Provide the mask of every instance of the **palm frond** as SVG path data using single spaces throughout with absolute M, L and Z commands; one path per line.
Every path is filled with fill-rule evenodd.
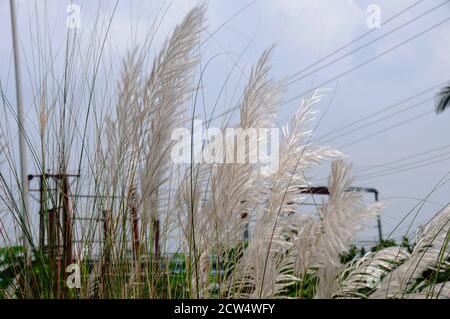
M 437 94 L 436 113 L 439 114 L 445 111 L 450 105 L 450 85 L 447 86 L 441 89 L 441 91 Z

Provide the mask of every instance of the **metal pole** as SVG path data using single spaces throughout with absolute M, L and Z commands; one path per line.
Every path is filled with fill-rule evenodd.
M 18 40 L 17 33 L 17 29 L 16 10 L 14 0 L 10 0 L 11 26 L 12 30 L 13 50 L 14 55 L 15 75 L 16 93 L 17 111 L 19 131 L 19 148 L 20 156 L 21 176 L 22 186 L 21 184 L 22 200 L 22 220 L 23 224 L 22 235 L 22 243 L 24 247 L 27 261 L 30 254 L 30 246 L 27 237 L 27 233 L 31 236 L 27 231 L 29 226 L 29 216 L 28 185 L 27 166 L 26 145 L 25 140 L 24 121 L 22 97 L 21 82 L 21 77 Z
M 44 196 L 45 196 L 44 192 L 44 188 L 45 180 L 44 182 L 45 175 L 41 175 L 39 178 L 40 188 L 40 208 L 39 235 L 39 247 L 42 253 L 44 251 L 45 241 L 45 209 Z
M 72 219 L 72 210 L 70 205 L 69 190 L 69 183 L 67 175 L 63 175 L 62 179 L 63 201 L 63 260 L 64 270 L 72 263 L 73 256 L 72 255 L 72 228 L 73 224 Z M 64 280 L 67 281 L 67 274 L 65 270 L 64 273 Z
M 383 239 L 382 231 L 381 218 L 379 214 L 377 216 L 378 236 L 379 234 L 379 242 L 382 243 Z M 378 192 L 376 192 L 375 195 L 375 201 L 378 202 Z

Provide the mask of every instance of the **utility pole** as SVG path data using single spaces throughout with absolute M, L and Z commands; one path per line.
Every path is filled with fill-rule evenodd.
M 19 132 L 19 143 L 21 178 L 22 215 L 22 244 L 25 250 L 25 259 L 29 261 L 31 251 L 30 250 L 30 243 L 28 242 L 27 235 L 32 236 L 28 231 L 29 227 L 29 211 L 28 186 L 27 163 L 24 120 L 23 109 L 23 103 L 21 85 L 21 74 L 20 65 L 19 46 L 17 32 L 17 25 L 16 10 L 14 0 L 10 0 L 11 26 L 12 30 L 13 50 L 14 58 L 15 76 L 16 92 L 17 112 Z

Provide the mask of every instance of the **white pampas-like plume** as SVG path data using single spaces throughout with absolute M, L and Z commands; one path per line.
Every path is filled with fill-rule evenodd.
M 382 278 L 386 276 L 391 271 L 410 257 L 410 255 L 404 247 L 388 247 L 378 251 L 369 253 L 364 256 L 351 261 L 344 267 L 346 269 L 340 274 L 339 285 L 333 294 L 333 298 L 367 298 L 377 287 Z
M 306 97 L 302 102 L 289 128 L 284 128 L 282 143 L 280 147 L 280 157 L 279 168 L 269 181 L 266 191 L 268 205 L 264 209 L 261 217 L 257 220 L 255 228 L 255 235 L 268 232 L 271 236 L 266 243 L 270 248 L 257 254 L 265 261 L 260 277 L 264 280 L 266 276 L 273 277 L 281 273 L 278 265 L 294 265 L 296 261 L 295 254 L 285 254 L 283 262 L 269 263 L 272 258 L 271 254 L 286 246 L 286 227 L 291 221 L 283 220 L 299 210 L 301 206 L 302 196 L 299 191 L 300 187 L 308 186 L 307 176 L 305 172 L 326 158 L 332 158 L 341 155 L 338 151 L 323 147 L 313 147 L 310 142 L 312 132 L 309 128 L 314 116 L 313 106 L 317 104 L 321 98 L 320 92 L 316 91 Z M 291 281 L 283 280 L 278 293 L 294 282 L 297 278 L 289 274 Z M 284 232 L 272 231 L 281 228 Z M 258 283 L 262 288 L 267 284 Z M 280 277 L 285 279 L 285 274 Z
M 246 163 L 233 163 L 215 166 L 201 165 L 197 168 L 203 172 L 196 177 L 197 192 L 206 192 L 206 202 L 200 206 L 194 212 L 196 243 L 199 255 L 210 255 L 213 249 L 219 253 L 236 245 L 242 238 L 244 230 L 244 224 L 248 222 L 248 218 L 241 217 L 258 203 L 255 202 L 256 193 L 254 187 L 256 176 L 255 172 L 258 168 L 258 164 Z M 269 78 L 270 65 L 268 65 L 271 49 L 264 52 L 256 65 L 251 71 L 240 107 L 240 122 L 238 127 L 244 130 L 249 129 L 272 127 L 272 123 L 279 106 L 283 87 L 282 82 L 275 82 Z M 246 157 L 252 148 L 256 150 L 258 146 L 249 141 L 248 149 L 246 146 Z M 226 145 L 234 149 L 234 141 L 225 140 Z M 199 281 L 203 286 L 198 288 L 204 291 L 209 282 Z M 204 189 L 200 184 L 205 182 L 204 178 L 209 180 L 208 187 Z M 205 166 L 211 171 L 206 175 Z
M 210 257 L 208 251 L 204 250 L 201 254 L 199 258 L 199 275 L 198 286 L 197 281 L 195 273 L 192 277 L 192 295 L 197 296 L 200 298 L 207 298 L 209 294 L 209 284 L 208 286 L 209 281 L 210 261 Z M 197 294 L 197 285 L 199 290 Z
M 180 228 L 182 232 L 182 236 L 184 240 L 184 251 L 188 250 L 187 244 L 191 239 L 195 239 L 198 251 L 203 251 L 204 243 L 207 241 L 205 237 L 209 230 L 208 229 L 209 225 L 205 221 L 205 215 L 203 215 L 203 207 L 204 193 L 210 170 L 206 165 L 196 164 L 190 164 L 190 168 L 184 174 L 175 197 L 178 222 Z M 194 232 L 195 238 L 191 238 L 192 232 Z
M 274 229 L 273 223 L 259 223 L 243 256 L 237 263 L 232 276 L 222 288 L 225 290 L 221 294 L 234 298 L 250 298 L 254 299 L 261 298 L 274 298 L 282 295 L 293 283 L 297 282 L 297 278 L 292 275 L 293 264 L 293 260 L 290 256 L 292 245 L 290 242 L 284 239 L 286 225 L 286 221 L 282 220 Z
M 196 222 L 196 227 L 200 230 L 199 235 L 208 229 L 214 238 L 218 232 L 222 238 L 227 238 L 225 228 L 233 228 L 230 223 L 237 224 L 232 218 L 237 216 L 236 220 L 240 220 L 240 215 L 243 199 L 247 202 L 252 199 L 249 193 L 251 189 L 251 180 L 255 167 L 251 164 L 233 164 L 214 167 L 212 171 L 210 165 L 193 165 L 195 178 L 196 192 L 201 193 L 206 192 L 206 204 L 197 207 L 204 207 L 203 211 L 207 216 L 203 215 Z M 274 117 L 279 104 L 279 100 L 282 89 L 281 83 L 274 82 L 268 78 L 269 66 L 268 61 L 271 50 L 267 50 L 260 58 L 255 68 L 252 69 L 240 108 L 241 112 L 240 128 L 261 127 L 270 125 L 270 120 Z M 192 192 L 185 187 L 190 188 L 189 178 L 190 172 L 187 173 L 181 185 L 180 198 L 186 204 L 189 199 L 186 195 Z M 209 179 L 208 191 L 202 187 Z M 235 229 L 228 233 L 236 233 Z
M 276 82 L 270 79 L 269 75 L 270 69 L 269 59 L 274 47 L 264 51 L 257 64 L 251 71 L 248 84 L 245 90 L 242 103 L 240 105 L 240 127 L 244 129 L 251 128 L 256 128 L 271 127 L 273 123 L 280 106 L 280 101 L 284 88 L 284 81 Z
M 340 157 L 341 153 L 333 149 L 325 147 L 314 146 L 310 143 L 312 131 L 310 127 L 315 115 L 313 108 L 321 99 L 320 91 L 314 91 L 303 100 L 289 127 L 283 128 L 283 134 L 279 152 L 280 156 L 278 169 L 267 182 L 263 182 L 266 186 L 266 197 L 260 200 L 269 202 L 265 214 L 283 215 L 290 214 L 298 209 L 302 196 L 299 191 L 300 187 L 309 187 L 307 171 L 325 159 Z
M 111 174 L 109 183 L 106 185 L 115 185 L 119 182 L 117 174 L 122 171 L 129 172 L 136 170 L 131 166 L 136 163 L 136 152 L 139 147 L 139 137 L 141 133 L 144 117 L 139 101 L 139 97 L 141 90 L 141 81 L 140 77 L 142 61 L 136 57 L 136 50 L 128 54 L 123 63 L 120 80 L 118 84 L 118 100 L 116 106 L 116 118 L 106 117 L 106 134 L 107 146 L 105 158 L 106 167 Z M 126 180 L 129 176 L 125 176 L 125 181 L 121 181 L 126 185 L 123 189 L 128 189 L 127 185 L 131 182 Z
M 146 82 L 143 100 L 144 106 L 149 112 L 150 117 L 148 129 L 151 133 L 144 151 L 144 161 L 140 174 L 143 204 L 142 224 L 144 228 L 148 225 L 148 210 L 154 218 L 157 213 L 157 197 L 156 192 L 165 181 L 170 155 L 171 133 L 181 122 L 181 116 L 185 110 L 184 103 L 188 93 L 192 91 L 190 83 L 192 76 L 192 71 L 198 60 L 198 56 L 193 52 L 200 38 L 205 10 L 205 5 L 198 5 L 192 9 L 175 29 L 171 38 L 164 46 L 161 52 L 155 59 L 152 71 Z
M 257 204 L 254 199 L 257 195 L 255 191 L 258 164 L 246 163 L 234 164 L 214 166 L 211 174 L 210 189 L 211 193 L 205 206 L 204 212 L 209 215 L 203 220 L 210 224 L 210 228 L 213 232 L 211 240 L 215 237 L 216 233 L 220 234 L 220 241 L 227 246 L 232 245 L 242 238 L 243 224 L 249 221 L 240 215 L 253 208 Z M 279 107 L 283 88 L 282 82 L 274 82 L 269 77 L 270 64 L 269 66 L 270 49 L 263 53 L 256 66 L 252 69 L 240 108 L 240 123 L 238 127 L 244 129 L 254 129 L 272 127 L 273 120 Z M 253 141 L 257 144 L 252 144 L 249 138 L 249 144 L 246 148 L 246 157 L 250 153 L 249 149 L 258 149 L 258 140 Z M 226 140 L 227 145 L 235 145 L 234 141 Z
M 102 129 L 99 130 L 98 141 L 97 147 L 94 154 L 95 158 L 94 163 L 96 170 L 99 174 L 96 181 L 99 191 L 104 193 L 108 198 L 118 197 L 123 198 L 128 197 L 128 191 L 134 182 L 138 160 L 139 139 L 142 129 L 144 117 L 139 97 L 141 93 L 142 81 L 141 82 L 142 60 L 136 57 L 136 49 L 127 55 L 123 61 L 120 77 L 117 85 L 118 89 L 115 115 L 107 116 L 105 120 L 106 144 L 105 149 L 102 148 Z M 115 209 L 114 201 L 107 199 L 104 204 L 106 209 L 110 210 L 111 214 L 111 227 L 116 227 L 120 219 L 119 214 L 120 210 Z M 115 251 L 120 245 L 116 240 L 111 244 L 111 251 Z M 123 205 L 127 201 L 121 201 L 118 205 Z
M 293 240 L 296 254 L 296 274 L 300 277 L 310 269 L 315 269 L 319 282 L 316 288 L 316 298 L 330 298 L 336 289 L 337 277 L 341 269 L 340 255 L 346 251 L 354 240 L 358 232 L 365 227 L 368 220 L 375 217 L 382 206 L 378 204 L 365 206 L 361 199 L 361 194 L 347 191 L 352 184 L 354 179 L 351 175 L 351 167 L 342 160 L 332 162 L 332 169 L 328 187 L 330 193 L 329 200 L 320 210 L 320 219 L 309 216 L 300 216 L 296 224 L 296 235 Z
M 290 271 L 294 268 L 294 259 L 291 253 L 293 244 L 289 241 L 286 233 L 290 221 L 288 217 L 298 209 L 301 197 L 299 187 L 308 185 L 304 171 L 310 168 L 325 158 L 337 156 L 341 153 L 330 149 L 317 147 L 313 148 L 309 143 L 311 131 L 309 127 L 314 115 L 312 108 L 321 99 L 315 92 L 303 100 L 291 124 L 291 130 L 285 129 L 280 150 L 280 159 L 278 170 L 269 178 L 265 177 L 258 180 L 259 186 L 259 206 L 256 210 L 257 217 L 251 241 L 236 269 L 236 273 L 233 279 L 234 290 L 238 296 L 261 298 L 271 298 L 279 295 L 298 280 Z
M 313 251 L 312 266 L 318 268 L 317 273 L 319 282 L 317 286 L 316 294 L 316 298 L 330 298 L 335 290 L 337 282 L 337 276 L 342 267 L 340 263 L 340 255 L 346 252 L 355 239 L 358 232 L 367 226 L 367 221 L 376 217 L 383 205 L 376 203 L 366 207 L 362 201 L 362 195 L 359 193 L 347 191 L 355 179 L 351 175 L 351 165 L 346 164 L 343 160 L 339 160 L 332 163 L 331 174 L 328 187 L 330 195 L 329 200 L 325 206 L 320 209 L 321 220 L 320 235 L 316 240 Z
M 434 285 L 431 285 L 427 287 L 420 292 L 416 293 L 411 293 L 405 294 L 403 298 L 408 299 L 450 299 L 450 281 L 445 282 Z
M 351 192 L 347 191 L 353 184 L 354 178 L 351 174 L 351 165 L 347 164 L 342 160 L 332 162 L 331 175 L 329 179 L 328 188 L 330 193 L 328 202 L 320 209 L 321 223 L 321 234 L 316 246 L 315 253 L 316 257 L 314 263 L 318 266 L 322 266 L 328 264 L 332 264 L 338 266 L 340 263 L 339 254 L 346 252 L 358 232 L 366 226 L 368 220 L 376 217 L 379 211 L 384 206 L 378 203 L 366 206 L 362 201 L 362 195 L 358 192 Z
M 450 204 L 432 219 L 430 223 L 424 228 L 412 253 L 410 258 L 400 266 L 384 277 L 381 283 L 381 287 L 372 294 L 370 298 L 404 298 L 407 293 L 412 289 L 415 282 L 425 271 L 430 269 L 438 271 L 449 268 L 447 260 L 450 252 L 449 240 L 450 224 Z
M 38 108 L 37 113 L 39 125 L 39 132 L 41 139 L 42 140 L 43 140 L 45 135 L 48 123 L 49 118 L 55 107 L 56 103 L 56 98 L 55 96 L 49 106 L 47 95 L 47 89 L 46 82 L 44 81 L 41 88 Z

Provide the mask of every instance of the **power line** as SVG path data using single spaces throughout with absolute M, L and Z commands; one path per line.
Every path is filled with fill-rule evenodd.
M 370 177 L 371 176 L 394 171 L 408 167 L 423 163 L 427 163 L 431 160 L 435 160 L 444 156 L 448 156 L 441 160 L 444 160 L 448 158 L 449 158 L 450 152 L 444 152 L 444 153 L 426 158 L 421 160 L 416 161 L 409 163 L 404 164 L 401 166 L 386 168 L 382 170 L 375 172 L 369 173 L 365 175 L 361 175 L 360 178 Z
M 362 39 L 368 35 L 374 32 L 376 29 L 370 29 L 370 30 L 361 35 L 342 46 L 336 49 L 324 57 L 316 61 L 315 63 L 311 64 L 303 69 L 290 76 L 289 78 L 292 78 L 316 66 L 335 54 L 340 52 L 355 43 Z M 422 2 L 423 2 L 423 0 L 419 0 L 402 10 L 401 11 L 385 21 L 380 25 L 385 26 L 403 14 L 415 7 Z
M 450 155 L 449 157 L 442 159 L 429 162 L 411 167 L 404 168 L 393 171 L 393 172 L 375 175 L 372 175 L 364 178 L 363 180 L 366 180 L 381 177 L 395 174 L 403 172 L 408 171 L 419 168 L 425 167 L 439 163 L 450 160 Z
M 399 114 L 413 109 L 435 99 L 434 95 L 433 97 L 427 99 L 404 108 L 391 114 L 385 116 L 381 118 L 368 123 L 357 127 L 351 130 L 324 140 L 319 142 L 322 143 L 326 143 L 333 140 L 346 136 L 357 131 L 378 123 L 384 120 L 386 120 L 394 116 Z
M 422 105 L 434 99 L 434 96 L 424 100 L 387 115 L 381 118 L 375 120 L 364 125 L 360 126 L 336 136 L 323 140 L 319 139 L 319 143 L 325 143 L 336 139 L 340 137 L 346 136 L 359 130 L 378 123 L 389 118 Z M 423 94 L 428 92 L 433 89 L 440 86 L 439 84 L 418 93 L 414 95 L 394 104 L 382 109 L 382 110 L 371 114 L 359 120 L 353 122 L 343 127 L 332 132 L 330 132 L 322 136 L 323 137 L 331 135 L 331 133 L 340 131 L 347 128 L 383 113 L 389 110 Z M 384 132 L 398 127 L 408 123 L 424 116 L 432 113 L 432 111 L 428 111 L 410 119 L 403 121 L 385 129 L 383 129 L 352 142 L 345 145 L 342 147 L 346 147 L 357 143 L 369 138 L 380 134 Z M 423 155 L 423 153 L 418 153 L 420 154 L 413 155 L 407 158 L 409 159 Z M 402 160 L 397 160 L 393 162 L 398 162 Z M 439 148 L 434 151 L 442 149 L 443 148 Z M 378 165 L 381 166 L 389 163 Z
M 338 57 L 323 65 L 315 69 L 310 72 L 288 82 L 287 86 L 297 82 L 303 79 L 313 75 L 317 72 L 322 70 L 361 50 L 390 35 L 411 24 L 433 12 L 449 2 L 449 0 L 447 0 L 442 3 L 428 10 L 414 18 L 413 18 L 391 30 L 372 40 L 350 51 L 343 55 Z
M 357 65 L 323 82 L 309 90 L 303 92 L 283 102 L 281 105 L 285 105 L 303 96 L 309 92 L 316 90 L 337 80 L 345 76 L 382 57 L 389 53 L 390 53 L 412 41 L 429 32 L 444 24 L 450 20 L 450 17 L 449 17 L 433 25 L 392 47 Z M 213 117 L 210 117 L 210 121 L 213 121 L 235 111 L 240 106 L 238 105 Z M 210 116 L 211 114 L 207 115 Z
M 432 111 L 428 111 L 415 116 L 399 123 L 373 133 L 349 143 L 343 145 L 343 146 L 337 148 L 340 149 L 345 148 L 352 145 L 359 143 L 370 138 L 386 132 L 393 129 L 411 122 L 423 117 L 429 115 L 435 111 L 433 109 Z
M 342 73 L 337 75 L 334 77 L 323 82 L 309 90 L 307 90 L 289 99 L 281 104 L 283 105 L 287 104 L 303 96 L 307 93 L 316 90 L 337 80 L 344 76 L 345 76 L 376 60 L 385 55 L 392 52 L 397 49 L 410 42 L 431 31 L 449 21 L 450 17 L 449 17 L 431 26 L 409 38 L 403 41 L 391 48 L 386 50 L 367 60 L 353 67 Z
M 321 136 L 319 136 L 317 140 L 319 141 L 326 137 L 351 127 L 357 124 L 376 116 L 399 106 L 429 92 L 435 89 L 439 88 L 448 81 L 444 81 L 440 83 L 424 90 L 420 92 L 388 106 L 380 110 L 370 114 L 362 118 L 349 123 L 335 130 L 329 132 Z
M 329 54 L 325 57 L 319 60 L 315 63 L 309 66 L 293 75 L 292 74 L 289 78 L 295 77 L 297 75 L 302 73 L 303 72 L 308 70 L 318 64 L 322 62 L 328 58 L 341 51 L 347 47 L 363 38 L 369 34 L 375 31 L 375 29 L 371 29 L 371 30 L 358 37 L 345 45 L 337 49 Z M 414 7 L 423 2 L 423 0 L 419 0 L 414 3 L 395 15 L 388 19 L 384 22 L 383 21 L 382 26 L 386 25 Z M 238 106 L 237 106 L 218 116 L 221 117 L 231 112 L 232 112 L 238 108 Z M 212 114 L 208 114 L 207 116 L 211 116 L 212 118 Z M 214 118 L 210 121 L 217 119 L 217 117 Z
M 391 161 L 364 168 L 358 169 L 356 170 L 359 172 L 365 171 L 369 171 L 380 167 L 386 167 L 389 165 L 395 164 L 401 162 L 419 157 L 425 155 L 436 152 L 437 151 L 445 149 L 450 148 L 450 144 L 443 146 L 429 150 L 415 154 Z
M 386 166 L 399 163 L 409 160 L 421 157 L 421 156 L 436 152 L 442 150 L 450 148 L 450 144 L 436 148 L 432 149 L 422 152 L 414 154 L 398 159 L 386 162 L 379 164 L 373 166 L 356 169 L 358 173 L 370 171 L 370 170 L 382 168 L 381 170 L 365 174 L 366 175 L 359 175 L 358 178 L 363 178 L 365 177 L 379 175 L 377 174 L 384 175 L 382 173 L 388 172 L 388 170 L 392 170 L 394 175 L 396 169 L 401 169 L 404 167 L 392 167 L 386 170 Z M 403 164 L 408 166 L 434 160 L 441 157 L 446 155 L 450 155 L 450 152 L 445 152 L 441 154 L 428 157 L 419 161 Z M 326 179 L 326 176 L 318 179 Z M 445 161 L 446 159 L 441 160 Z M 391 174 L 384 174 L 389 175 Z

